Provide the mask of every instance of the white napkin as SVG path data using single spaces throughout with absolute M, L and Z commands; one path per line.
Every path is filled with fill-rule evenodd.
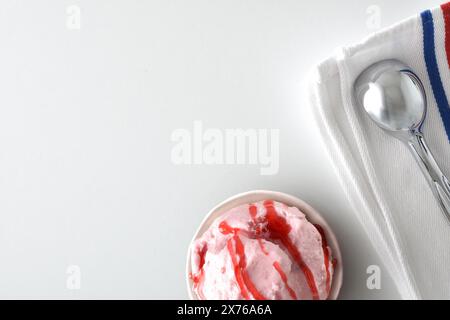
M 352 86 L 359 73 L 373 63 L 386 59 L 398 59 L 411 67 L 424 83 L 428 100 L 428 111 L 423 130 L 431 150 L 444 173 L 450 178 L 450 109 L 446 97 L 450 98 L 450 3 L 408 19 L 388 29 L 375 34 L 357 45 L 340 49 L 336 55 L 320 64 L 315 71 L 311 84 L 312 108 L 324 142 L 343 186 L 357 216 L 364 226 L 370 238 L 392 276 L 403 299 L 450 299 L 450 227 L 419 168 L 407 147 L 378 128 L 352 100 Z M 354 255 L 343 259 L 359 259 Z

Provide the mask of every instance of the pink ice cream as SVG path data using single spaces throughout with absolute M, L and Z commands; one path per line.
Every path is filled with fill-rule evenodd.
M 283 300 L 327 299 L 330 291 L 335 261 L 333 261 L 331 251 L 327 244 L 323 230 L 320 226 L 311 224 L 300 210 L 294 207 L 289 207 L 281 203 L 270 201 L 266 201 L 237 207 L 221 215 L 198 240 L 193 243 L 191 249 L 192 274 L 193 288 L 199 299 L 216 300 Z

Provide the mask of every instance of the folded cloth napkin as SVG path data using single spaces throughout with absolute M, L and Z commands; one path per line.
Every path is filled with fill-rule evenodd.
M 450 110 L 448 102 L 450 98 L 450 3 L 410 18 L 388 29 L 375 34 L 357 45 L 340 49 L 336 55 L 320 64 L 313 74 L 310 88 L 313 112 L 328 152 L 342 184 L 357 216 L 365 227 L 366 231 L 392 277 L 403 299 L 450 299 L 450 225 L 442 213 L 437 201 L 408 148 L 376 126 L 354 101 L 352 95 L 354 81 L 365 68 L 374 63 L 386 59 L 397 59 L 410 66 L 420 78 L 424 84 L 428 100 L 428 110 L 423 129 L 428 144 L 443 172 L 450 178 Z

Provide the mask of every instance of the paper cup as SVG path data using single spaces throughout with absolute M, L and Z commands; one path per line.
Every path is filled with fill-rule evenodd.
M 203 234 L 218 217 L 229 210 L 240 205 L 248 204 L 266 200 L 271 200 L 285 204 L 291 207 L 296 207 L 305 214 L 309 222 L 313 224 L 319 224 L 324 230 L 328 244 L 332 251 L 333 258 L 337 259 L 338 263 L 334 271 L 329 297 L 328 299 L 333 300 L 337 299 L 341 288 L 343 279 L 342 260 L 341 252 L 335 235 L 323 217 L 312 207 L 303 201 L 293 196 L 281 192 L 265 191 L 252 191 L 239 194 L 228 199 L 218 205 L 209 212 L 201 223 L 192 240 L 188 250 L 186 268 L 186 278 L 189 297 L 194 300 L 199 300 L 193 289 L 193 283 L 189 276 L 191 272 L 191 246 L 193 242 L 203 235 Z

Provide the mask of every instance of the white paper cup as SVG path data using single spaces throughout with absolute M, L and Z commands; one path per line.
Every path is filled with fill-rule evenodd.
M 296 207 L 305 214 L 308 220 L 313 224 L 319 224 L 324 230 L 328 244 L 332 251 L 333 258 L 337 259 L 338 263 L 334 271 L 329 298 L 331 300 L 337 300 L 343 281 L 342 258 L 340 249 L 335 235 L 327 223 L 317 211 L 305 202 L 293 196 L 279 192 L 267 191 L 251 191 L 245 193 L 239 194 L 228 199 L 218 205 L 209 212 L 201 223 L 192 240 L 188 250 L 186 268 L 186 278 L 189 297 L 193 300 L 199 300 L 193 289 L 193 283 L 189 276 L 191 272 L 191 246 L 193 242 L 203 235 L 203 234 L 218 217 L 222 214 L 233 208 L 241 205 L 253 203 L 265 200 L 271 200 L 285 204 L 291 207 Z

